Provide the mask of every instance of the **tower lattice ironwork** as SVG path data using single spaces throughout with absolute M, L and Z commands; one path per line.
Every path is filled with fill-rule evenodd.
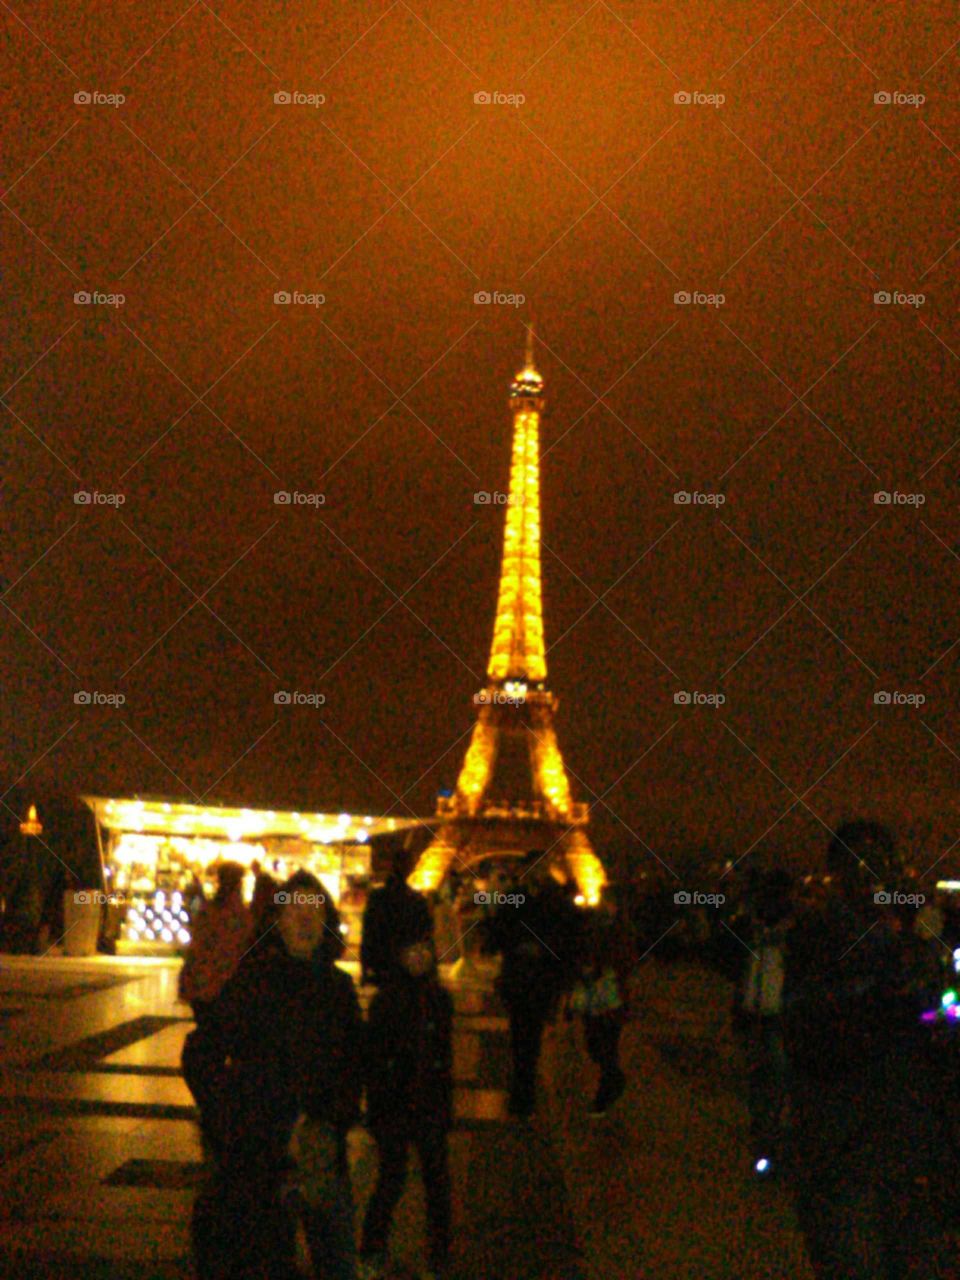
M 540 541 L 539 424 L 544 407 L 543 380 L 534 365 L 532 326 L 528 331 L 525 364 L 511 385 L 509 403 L 513 416 L 513 446 L 496 614 L 485 688 L 475 695 L 477 719 L 453 795 L 438 799 L 436 834 L 420 858 L 410 884 L 420 889 L 435 889 L 451 867 L 463 869 L 486 859 L 520 856 L 532 848 L 544 849 L 561 875 L 573 877 L 587 902 L 596 902 L 606 877 L 587 835 L 588 805 L 574 801 L 553 724 L 558 700 L 548 688 L 542 609 Z

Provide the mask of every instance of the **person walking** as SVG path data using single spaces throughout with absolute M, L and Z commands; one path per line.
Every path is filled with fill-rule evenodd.
M 748 948 L 736 993 L 733 1024 L 745 1051 L 748 1079 L 748 1108 L 751 1122 L 752 1164 L 755 1173 L 767 1175 L 779 1171 L 784 1142 L 784 1117 L 787 1094 L 787 1063 L 783 1037 L 782 1017 L 786 956 L 786 941 L 792 919 L 794 880 L 786 870 L 776 869 L 754 880 L 745 910 L 738 921 L 738 939 Z
M 242 898 L 243 868 L 238 862 L 226 861 L 217 868 L 217 887 L 214 897 L 202 905 L 193 924 L 192 934 L 179 976 L 178 997 L 191 1005 L 196 1026 L 186 1037 L 182 1054 L 182 1067 L 184 1079 L 194 1098 L 200 1114 L 201 1133 L 205 1146 L 212 1149 L 213 1141 L 209 1121 L 212 1102 L 206 1083 L 210 1077 L 210 1063 L 218 1058 L 221 1049 L 216 1042 L 214 1021 L 211 1015 L 213 1004 L 254 940 L 251 916 Z
M 278 927 L 255 943 L 215 1001 L 212 1010 L 218 1056 L 204 1061 L 204 1091 L 216 1101 L 210 1116 L 219 1154 L 214 1179 L 194 1205 L 193 1244 L 199 1280 L 286 1280 L 295 1276 L 295 1217 L 290 1205 L 299 1204 L 314 1272 L 328 1280 L 356 1280 L 353 1210 L 346 1156 L 346 1133 L 359 1117 L 361 1030 L 359 1006 L 350 977 L 330 962 L 322 948 L 328 927 L 326 901 L 320 881 L 303 870 L 290 877 L 278 892 Z
M 528 1119 L 536 1109 L 536 1078 L 545 1025 L 555 1014 L 562 994 L 570 989 L 575 981 L 578 922 L 576 911 L 550 872 L 545 851 L 533 850 L 526 854 L 516 896 L 519 901 L 503 903 L 490 922 L 489 948 L 503 957 L 497 989 L 508 1013 L 512 1062 L 512 1076 L 509 1105 L 511 1115 Z
M 439 982 L 432 938 L 414 929 L 411 936 L 397 938 L 397 961 L 371 1002 L 368 1018 L 365 1060 L 367 1123 L 376 1140 L 379 1157 L 378 1179 L 363 1222 L 360 1274 L 363 1280 L 378 1280 L 384 1273 L 390 1223 L 404 1188 L 409 1148 L 414 1147 L 418 1154 L 426 1196 L 429 1244 L 429 1268 L 423 1280 L 443 1275 L 448 1262 L 451 1231 L 451 1190 L 447 1139 L 452 1123 L 452 998 Z
M 902 924 L 896 904 L 903 869 L 890 832 L 877 822 L 844 822 L 830 842 L 827 855 L 831 893 L 823 903 L 797 918 L 787 937 L 782 1020 L 790 1076 L 791 1134 L 789 1161 L 798 1219 L 817 1280 L 926 1280 L 944 1273 L 943 1228 L 951 1213 L 957 1168 L 949 1129 L 956 1083 L 950 1055 L 938 1051 L 922 1014 L 939 1005 L 943 977 L 930 947 Z
M 610 885 L 605 891 L 601 904 L 592 911 L 584 926 L 580 954 L 579 977 L 571 993 L 569 1003 L 570 1011 L 582 1016 L 586 1049 L 590 1059 L 601 1069 L 598 1085 L 589 1113 L 592 1118 L 604 1117 L 622 1095 L 626 1086 L 626 1077 L 620 1064 L 620 1041 L 629 1006 L 628 981 L 635 962 L 633 945 L 627 931 L 617 891 Z
M 411 851 L 405 848 L 395 853 L 390 874 L 385 885 L 371 891 L 363 916 L 361 944 L 361 985 L 380 985 L 389 975 L 397 959 L 396 937 L 423 936 L 433 937 L 433 921 L 426 898 L 407 884 L 416 859 Z

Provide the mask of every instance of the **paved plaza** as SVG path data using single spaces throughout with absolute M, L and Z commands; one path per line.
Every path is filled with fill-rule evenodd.
M 705 970 L 646 962 L 638 975 L 636 1011 L 623 1039 L 629 1091 L 606 1120 L 587 1118 L 594 1072 L 582 1052 L 579 1024 L 559 1021 L 546 1037 L 541 1110 L 530 1124 L 506 1116 L 507 1026 L 487 979 L 449 981 L 455 998 L 456 1125 L 451 1142 L 457 1236 L 454 1273 L 457 1280 L 742 1280 L 811 1280 L 787 1198 L 775 1185 L 756 1185 L 749 1176 L 741 1063 L 727 1024 L 728 988 Z M 0 1276 L 117 1280 L 190 1277 L 189 1226 L 192 1197 L 205 1174 L 189 1094 L 178 1069 L 183 1039 L 191 1025 L 189 1008 L 176 1000 L 178 962 L 140 958 L 41 959 L 0 956 Z M 422 1261 L 424 1225 L 422 1189 L 414 1170 L 393 1231 L 397 1276 L 415 1276 Z M 356 1203 L 366 1203 L 376 1174 L 375 1148 L 364 1129 L 356 1129 L 349 1142 Z

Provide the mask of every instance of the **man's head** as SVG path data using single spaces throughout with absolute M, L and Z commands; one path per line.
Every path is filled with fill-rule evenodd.
M 414 870 L 417 858 L 413 851 L 405 846 L 394 853 L 391 864 L 391 872 L 394 877 L 406 882 Z
M 244 867 L 239 863 L 232 861 L 224 861 L 216 868 L 217 882 L 217 898 L 222 901 L 232 896 L 240 893 L 245 873 Z
M 296 958 L 307 959 L 313 956 L 324 937 L 327 913 L 325 892 L 319 880 L 309 872 L 299 871 L 288 878 L 276 895 L 278 910 L 277 928 L 288 953 Z

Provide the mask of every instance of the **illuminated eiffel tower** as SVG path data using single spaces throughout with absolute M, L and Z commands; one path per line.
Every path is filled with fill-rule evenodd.
M 550 865 L 561 879 L 573 878 L 587 903 L 595 903 L 606 877 L 586 833 L 588 805 L 574 802 L 553 724 L 557 701 L 547 687 L 541 592 L 539 466 L 539 420 L 544 407 L 543 382 L 533 363 L 533 328 L 528 329 L 525 365 L 511 385 L 509 402 L 513 417 L 513 449 L 496 617 L 485 688 L 474 697 L 479 711 L 454 794 L 438 800 L 436 835 L 422 855 L 409 883 L 418 889 L 436 889 L 449 869 L 464 869 L 488 858 L 520 857 L 530 849 L 548 850 Z

